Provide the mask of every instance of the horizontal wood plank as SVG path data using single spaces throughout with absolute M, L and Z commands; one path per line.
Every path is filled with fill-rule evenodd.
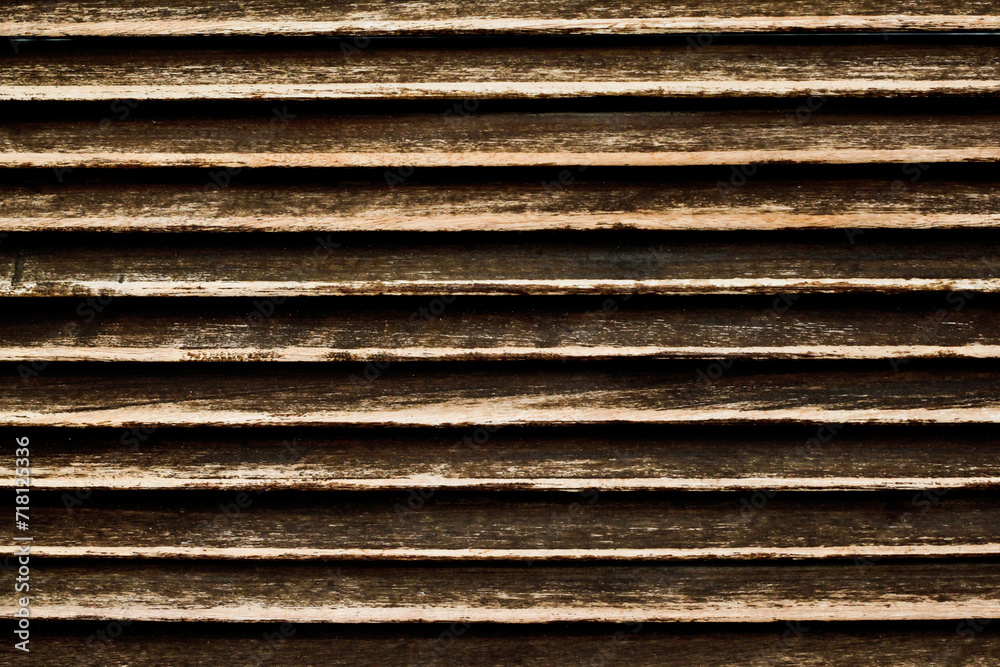
M 680 626 L 633 623 L 611 626 L 490 626 L 455 624 L 416 626 L 330 626 L 238 624 L 203 626 L 131 623 L 76 623 L 53 629 L 43 622 L 39 623 L 37 646 L 32 642 L 32 661 L 41 667 L 106 663 L 143 667 L 170 664 L 194 667 L 225 655 L 242 664 L 261 662 L 279 667 L 299 667 L 303 665 L 424 664 L 477 667 L 507 663 L 515 646 L 519 665 L 534 667 L 568 664 L 599 667 L 620 662 L 641 667 L 727 667 L 736 664 L 752 667 L 855 667 L 860 664 L 882 667 L 946 662 L 951 667 L 992 667 L 1000 654 L 1000 639 L 987 619 L 937 623 L 865 623 L 856 627 L 838 624 L 802 623 Z
M 270 167 L 347 167 L 590 166 L 663 166 L 821 163 L 825 164 L 971 162 L 992 162 L 1000 159 L 995 137 L 1000 131 L 1000 115 L 981 113 L 950 114 L 814 113 L 807 123 L 798 123 L 794 110 L 584 112 L 443 114 L 453 106 L 446 102 L 439 113 L 383 115 L 306 116 L 284 107 L 277 116 L 216 118 L 136 117 L 118 123 L 112 118 L 88 120 L 12 118 L 0 126 L 0 167 L 52 167 L 63 180 L 71 168 L 177 166 L 220 168 Z M 203 189 L 218 189 L 218 182 L 206 179 Z M 233 174 L 223 172 L 223 179 L 231 182 Z
M 990 239 L 970 238 L 944 242 L 931 236 L 906 241 L 889 235 L 853 244 L 843 236 L 715 239 L 692 237 L 673 241 L 660 237 L 541 236 L 504 239 L 364 236 L 342 237 L 326 234 L 282 238 L 116 237 L 61 238 L 24 236 L 6 241 L 0 249 L 0 296 L 24 297 L 109 296 L 287 297 L 291 296 L 460 295 L 756 294 L 830 292 L 1000 291 L 1000 248 Z
M 900 302 L 900 297 L 869 299 L 862 305 L 811 297 L 782 296 L 737 304 L 730 300 L 714 305 L 685 298 L 667 300 L 628 296 L 571 301 L 546 299 L 447 299 L 450 303 L 392 299 L 389 303 L 351 300 L 295 300 L 276 304 L 226 300 L 156 300 L 107 302 L 18 300 L 5 303 L 7 319 L 0 323 L 0 361 L 297 362 L 348 361 L 383 363 L 410 360 L 604 359 L 628 357 L 668 358 L 797 359 L 1000 358 L 1000 306 L 984 295 L 951 294 Z M 881 316 L 891 308 L 892 318 Z
M 1000 504 L 995 497 L 928 495 L 910 492 L 889 497 L 784 494 L 775 496 L 759 510 L 739 495 L 683 496 L 634 498 L 634 494 L 603 497 L 595 491 L 546 499 L 515 499 L 492 496 L 439 496 L 425 489 L 422 495 L 344 495 L 297 498 L 263 496 L 255 492 L 204 497 L 184 493 L 158 499 L 104 497 L 68 504 L 42 505 L 37 497 L 32 508 L 32 555 L 47 557 L 74 557 L 296 560 L 331 559 L 399 560 L 721 560 L 993 556 L 1000 555 L 995 527 L 1000 519 Z
M 243 176 L 230 180 L 226 187 L 206 188 L 207 181 L 153 182 L 136 183 L 68 177 L 62 182 L 0 182 L 0 229 L 7 231 L 181 231 L 340 232 L 387 231 L 514 231 L 626 229 L 649 230 L 708 230 L 996 228 L 1000 226 L 1000 194 L 995 183 L 966 180 L 931 180 L 914 166 L 897 179 L 772 180 L 756 174 L 740 187 L 726 187 L 730 173 L 714 180 L 644 180 L 641 176 L 619 181 L 583 179 L 592 172 L 569 169 L 547 174 L 535 181 L 424 183 L 407 182 L 395 187 L 384 181 L 341 181 L 332 175 L 324 183 L 282 182 L 275 184 L 247 183 Z M 924 177 L 917 186 L 910 181 L 917 173 Z
M 701 381 L 697 366 L 647 362 L 629 364 L 624 361 L 575 368 L 553 363 L 544 368 L 510 363 L 480 367 L 436 364 L 398 364 L 387 367 L 371 382 L 343 366 L 269 365 L 242 369 L 237 383 L 226 366 L 141 365 L 49 368 L 44 364 L 25 367 L 22 379 L 14 375 L 0 380 L 0 424 L 12 426 L 280 426 L 284 425 L 455 426 L 626 423 L 676 424 L 692 422 L 979 423 L 1000 423 L 1000 397 L 995 393 L 999 375 L 985 367 L 974 370 L 961 366 L 892 369 L 889 364 L 855 369 L 798 365 L 793 369 L 776 370 L 755 366 L 732 370 L 707 368 L 718 380 Z
M 311 0 L 286 0 L 274 3 L 243 1 L 228 4 L 223 8 L 206 1 L 158 0 L 154 2 L 90 0 L 63 1 L 56 6 L 37 0 L 5 5 L 0 12 L 0 34 L 44 36 L 175 35 L 315 35 L 362 34 L 605 33 L 631 34 L 710 31 L 750 32 L 800 30 L 991 30 L 1000 26 L 995 7 L 985 0 L 967 2 L 898 0 L 877 3 L 870 1 L 769 0 L 751 3 L 693 0 L 680 5 L 660 1 L 633 5 L 576 0 L 552 6 L 536 2 L 512 1 L 500 3 L 447 1 L 429 5 L 414 1 L 384 3 L 362 0 L 332 4 Z
M 938 46 L 883 43 L 853 45 L 815 43 L 803 45 L 767 44 L 721 45 L 695 52 L 687 45 L 670 46 L 540 47 L 500 48 L 482 45 L 462 48 L 374 46 L 345 55 L 334 41 L 313 49 L 127 49 L 98 48 L 15 53 L 0 61 L 0 100 L 70 100 L 74 101 L 252 99 L 299 100 L 322 99 L 407 99 L 436 98 L 517 99 L 608 96 L 679 97 L 974 95 L 1000 93 L 1000 47 L 959 45 Z
M 74 564 L 52 561 L 32 571 L 32 582 L 39 585 L 32 604 L 33 619 L 172 621 L 338 622 L 498 622 L 521 623 L 568 621 L 639 622 L 650 621 L 763 622 L 796 619 L 805 621 L 956 620 L 993 617 L 1000 613 L 1000 577 L 992 560 L 890 561 L 859 565 L 851 563 L 752 565 L 521 566 L 401 567 L 395 564 L 380 567 L 324 563 L 162 562 L 139 561 L 126 568 L 114 561 Z M 7 615 L 14 613 L 8 602 L 1 609 Z
M 181 489 L 249 490 L 272 489 L 323 490 L 429 490 L 436 489 L 525 490 L 751 490 L 747 501 L 767 503 L 768 495 L 754 496 L 752 492 L 777 490 L 932 489 L 932 499 L 947 489 L 1000 487 L 1000 463 L 995 455 L 995 438 L 986 426 L 891 427 L 888 431 L 833 424 L 772 431 L 745 428 L 673 427 L 669 430 L 619 425 L 609 429 L 523 431 L 516 428 L 475 427 L 462 430 L 311 432 L 221 430 L 189 432 L 138 426 L 125 430 L 31 431 L 33 487 L 82 491 L 84 497 L 90 489 L 148 490 Z M 13 488 L 15 473 L 6 462 L 0 485 Z M 11 432 L 9 438 L 23 437 L 23 431 Z

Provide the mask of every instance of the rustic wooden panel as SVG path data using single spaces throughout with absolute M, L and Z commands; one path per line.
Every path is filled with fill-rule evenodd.
M 889 359 L 927 357 L 1000 358 L 1000 304 L 986 295 L 954 294 L 905 300 L 900 297 L 848 301 L 790 295 L 752 300 L 691 298 L 663 299 L 624 296 L 578 300 L 529 298 L 418 300 L 299 299 L 275 304 L 242 300 L 161 299 L 116 301 L 13 300 L 3 303 L 7 319 L 0 323 L 0 361 L 363 361 L 450 360 L 664 358 L 766 358 Z
M 616 362 L 584 366 L 499 364 L 473 368 L 442 364 L 399 364 L 386 368 L 374 382 L 350 378 L 353 368 L 333 365 L 262 365 L 242 369 L 237 382 L 227 366 L 136 365 L 51 368 L 25 365 L 24 378 L 0 378 L 0 424 L 14 426 L 123 426 L 300 425 L 438 426 L 652 422 L 658 424 L 767 421 L 869 423 L 997 423 L 1000 419 L 997 373 L 979 361 L 976 369 L 955 365 L 894 370 L 889 364 L 855 368 L 823 365 L 776 368 L 754 365 L 718 375 L 717 380 L 702 384 L 697 365 Z
M 765 237 L 570 236 L 566 235 L 518 236 L 497 241 L 496 237 L 369 236 L 337 237 L 329 234 L 286 237 L 172 237 L 61 238 L 26 236 L 0 246 L 0 261 L 8 267 L 0 275 L 0 296 L 251 296 L 340 295 L 667 294 L 772 294 L 776 292 L 830 292 L 997 291 L 1000 286 L 1000 248 L 992 238 L 868 236 L 863 244 L 852 244 L 844 235 Z
M 311 116 L 284 108 L 251 117 L 140 117 L 117 123 L 111 116 L 86 120 L 14 117 L 0 126 L 0 167 L 54 167 L 61 178 L 69 167 L 197 166 L 214 168 L 279 167 L 584 166 L 590 165 L 631 166 L 740 165 L 775 163 L 855 164 L 860 163 L 992 162 L 1000 158 L 995 138 L 1000 131 L 1000 116 L 986 113 L 936 114 L 839 112 L 812 114 L 808 123 L 797 123 L 794 106 L 781 110 L 658 111 L 551 113 L 510 112 L 444 116 L 452 103 L 443 103 L 438 114 Z M 206 179 L 205 188 L 219 187 Z M 123 101 L 120 112 L 129 111 Z
M 596 491 L 535 498 L 439 495 L 422 496 L 354 494 L 273 497 L 252 491 L 208 497 L 186 493 L 151 499 L 141 496 L 88 498 L 80 507 L 51 498 L 49 507 L 34 499 L 32 554 L 47 557 L 178 558 L 228 558 L 274 560 L 351 559 L 382 560 L 649 560 L 928 557 L 1000 555 L 995 527 L 1000 519 L 1000 500 L 993 496 L 933 496 L 935 503 L 913 491 L 894 496 L 811 494 L 777 494 L 760 511 L 741 501 L 741 495 L 693 494 L 671 496 L 599 495 Z
M 733 173 L 720 172 L 715 178 L 680 181 L 674 173 L 656 181 L 643 174 L 629 174 L 627 180 L 585 180 L 594 171 L 564 170 L 539 175 L 537 180 L 421 183 L 417 173 L 404 184 L 378 177 L 378 182 L 343 180 L 335 174 L 327 174 L 322 183 L 304 175 L 291 182 L 248 183 L 248 171 L 228 180 L 217 177 L 226 187 L 204 187 L 216 183 L 208 174 L 200 180 L 132 183 L 126 180 L 94 180 L 75 174 L 56 184 L 47 172 L 44 179 L 0 182 L 0 227 L 7 231 L 325 231 L 504 231 L 621 229 L 672 230 L 872 229 L 877 228 L 920 229 L 1000 227 L 1000 194 L 994 181 L 932 180 L 933 173 L 911 165 L 905 173 L 861 179 L 774 180 L 756 173 L 739 187 L 726 187 Z
M 95 620 L 325 622 L 542 622 L 586 620 L 608 622 L 670 621 L 763 622 L 797 619 L 802 621 L 951 620 L 995 617 L 1000 611 L 1000 577 L 994 560 L 967 559 L 952 561 L 885 561 L 859 565 L 851 562 L 711 565 L 535 565 L 457 566 L 343 565 L 301 562 L 296 564 L 194 561 L 138 561 L 124 569 L 118 561 L 49 562 L 32 573 L 38 588 L 31 608 L 36 619 Z M 13 614 L 8 602 L 1 611 Z
M 658 33 L 704 31 L 748 32 L 806 30 L 991 30 L 1000 27 L 995 7 L 987 0 L 960 2 L 950 0 L 873 2 L 869 0 L 766 0 L 759 2 L 692 0 L 683 4 L 654 1 L 638 5 L 575 0 L 554 5 L 520 0 L 504 2 L 461 2 L 454 0 L 429 4 L 412 0 L 389 3 L 361 0 L 333 4 L 316 0 L 284 0 L 278 3 L 241 0 L 223 5 L 206 1 L 158 0 L 154 2 L 91 0 L 60 1 L 57 6 L 43 0 L 28 0 L 0 8 L 0 34 L 57 36 L 74 35 L 248 35 L 268 34 L 301 35 L 357 33 L 373 34 L 582 33 Z
M 618 425 L 606 429 L 525 431 L 517 428 L 476 427 L 459 430 L 274 431 L 269 429 L 184 431 L 137 426 L 125 431 L 75 430 L 46 433 L 34 428 L 33 477 L 36 488 L 78 490 L 71 498 L 86 499 L 88 489 L 220 489 L 242 491 L 249 489 L 417 490 L 420 500 L 436 489 L 691 490 L 763 491 L 746 495 L 749 503 L 769 502 L 772 490 L 910 489 L 930 493 L 917 501 L 939 499 L 947 489 L 1000 487 L 1000 463 L 995 455 L 997 440 L 991 426 L 956 426 L 869 427 L 831 424 L 774 430 L 672 426 L 669 430 Z M 0 485 L 13 486 L 13 469 L 1 467 Z
M 563 663 L 595 667 L 620 663 L 646 667 L 729 667 L 736 664 L 752 667 L 855 667 L 859 664 L 888 667 L 946 664 L 952 667 L 992 667 L 1000 654 L 1000 640 L 988 618 L 961 622 L 832 624 L 820 623 L 744 624 L 740 626 L 705 624 L 690 626 L 630 623 L 621 625 L 519 626 L 468 625 L 464 623 L 417 626 L 218 624 L 191 627 L 176 624 L 110 623 L 42 624 L 40 645 L 32 648 L 33 663 L 45 667 L 106 664 L 140 666 L 169 664 L 187 667 L 197 667 L 225 655 L 241 664 L 263 664 L 285 667 L 373 664 L 433 664 L 477 667 L 508 664 L 514 651 L 518 665 L 538 667 Z
M 694 56 L 687 44 L 667 45 L 491 48 L 487 46 L 409 47 L 374 45 L 346 58 L 335 41 L 314 49 L 134 49 L 108 48 L 18 52 L 0 60 L 0 100 L 81 100 L 268 99 L 284 100 L 360 98 L 537 98 L 615 96 L 619 95 L 665 97 L 824 96 L 968 95 L 1000 93 L 1000 46 L 876 44 L 825 44 L 815 41 L 804 45 L 768 44 L 717 45 Z

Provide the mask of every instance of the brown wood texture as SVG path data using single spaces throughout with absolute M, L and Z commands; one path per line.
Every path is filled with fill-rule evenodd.
M 662 299 L 625 295 L 571 300 L 510 298 L 500 299 L 391 300 L 388 304 L 367 300 L 303 299 L 277 303 L 240 300 L 109 301 L 109 297 L 56 302 L 33 299 L 8 303 L 6 320 L 0 323 L 0 361 L 134 361 L 317 362 L 328 361 L 387 362 L 414 360 L 469 360 L 661 358 L 810 359 L 1000 358 L 1000 317 L 995 300 L 983 295 L 951 293 L 912 299 L 866 297 L 862 304 L 791 294 L 751 302 L 698 298 Z M 891 307 L 892 318 L 881 317 Z
M 695 53 L 688 45 L 667 46 L 543 47 L 407 47 L 372 45 L 356 53 L 344 54 L 336 42 L 308 50 L 234 49 L 193 50 L 115 49 L 32 51 L 8 55 L 0 65 L 0 100 L 86 100 L 269 99 L 284 100 L 374 98 L 410 98 L 501 99 L 616 96 L 671 97 L 817 96 L 980 95 L 1000 93 L 1000 46 L 945 46 L 881 43 L 852 45 L 815 43 L 800 45 L 771 44 L 719 45 Z
M 0 295 L 23 297 L 50 296 L 160 297 L 165 296 L 238 297 L 417 295 L 457 295 L 773 294 L 777 292 L 834 292 L 997 291 L 1000 287 L 1000 248 L 989 238 L 950 239 L 884 236 L 853 244 L 844 235 L 767 237 L 754 239 L 711 236 L 679 238 L 674 242 L 648 237 L 542 235 L 501 240 L 488 236 L 458 238 L 369 236 L 335 238 L 330 234 L 288 237 L 192 238 L 107 237 L 11 239 L 0 248 Z
M 424 364 L 399 364 L 388 367 L 371 382 L 344 366 L 271 366 L 241 369 L 238 391 L 232 383 L 232 369 L 200 366 L 52 368 L 28 366 L 22 376 L 1 379 L 0 426 L 150 426 L 387 426 L 565 425 L 585 423 L 651 423 L 656 424 L 748 422 L 935 423 L 1000 423 L 999 375 L 980 360 L 976 369 L 952 365 L 896 368 L 887 363 L 855 369 L 822 366 L 774 369 L 757 365 L 717 375 L 718 380 L 701 381 L 696 365 L 619 362 L 583 367 L 508 363 L 471 368 Z
M 994 617 L 1000 610 L 997 567 L 992 559 L 965 559 L 947 562 L 901 561 L 710 565 L 702 564 L 555 565 L 482 565 L 399 567 L 395 564 L 333 566 L 329 563 L 173 561 L 136 561 L 125 568 L 115 559 L 77 563 L 57 560 L 37 569 L 33 580 L 38 586 L 32 611 L 36 619 L 89 620 L 327 622 L 497 622 L 520 623 L 570 621 L 631 622 L 664 621 L 730 622 L 819 621 L 957 620 Z M 8 603 L 1 608 L 8 616 L 13 611 Z
M 276 664 L 997 665 L 999 572 L 1000 301 L 997 186 L 1000 13 L 991 2 L 872 0 L 648 3 L 404 2 L 43 0 L 0 7 L 0 216 L 0 438 L 31 437 L 31 665 Z M 0 489 L 16 489 L 15 457 L 0 459 Z M 20 600 L 7 592 L 0 613 L 11 619 Z M 3 570 L 15 567 L 12 546 L 3 549 Z
M 385 180 L 342 180 L 333 175 L 321 182 L 246 183 L 246 179 L 235 178 L 225 187 L 205 187 L 212 179 L 131 183 L 69 176 L 64 182 L 16 180 L 0 183 L 0 226 L 7 231 L 200 231 L 267 232 L 436 231 L 639 230 L 655 231 L 708 230 L 997 228 L 1000 224 L 1000 195 L 994 181 L 930 180 L 915 166 L 897 177 L 785 179 L 777 180 L 756 174 L 740 187 L 719 189 L 733 174 L 721 172 L 716 179 L 685 180 L 668 177 L 658 181 L 637 175 L 627 180 L 583 179 L 592 172 L 566 169 L 531 180 L 387 184 Z M 924 177 L 917 185 L 912 180 L 916 174 Z
M 43 630 L 43 640 L 32 651 L 34 663 L 46 667 L 63 667 L 67 664 L 140 666 L 169 664 L 187 667 L 198 667 L 223 655 L 239 664 L 264 664 L 285 667 L 373 664 L 433 664 L 474 667 L 508 664 L 514 652 L 517 664 L 534 667 L 565 663 L 593 667 L 622 663 L 646 667 L 728 667 L 732 665 L 802 667 L 855 667 L 860 664 L 882 667 L 914 666 L 946 662 L 953 667 L 992 667 L 1000 642 L 988 619 L 915 625 L 792 623 L 738 626 L 705 624 L 686 626 L 633 623 L 579 627 L 486 626 L 458 623 L 417 626 L 337 626 L 258 624 L 234 627 L 180 627 L 176 624 L 87 623 L 78 634 L 63 628 Z
M 510 112 L 444 116 L 452 104 L 442 102 L 440 113 L 385 115 L 305 115 L 283 108 L 253 116 L 232 118 L 148 116 L 116 122 L 111 117 L 86 120 L 14 117 L 0 127 L 0 167 L 52 167 L 65 176 L 65 168 L 183 166 L 216 168 L 279 167 L 388 167 L 643 166 L 736 165 L 780 163 L 852 164 L 863 163 L 995 162 L 1000 156 L 995 138 L 1000 132 L 1000 116 L 980 111 L 933 114 L 838 112 L 812 114 L 808 123 L 796 123 L 795 105 L 783 110 L 639 111 L 619 112 Z M 205 189 L 219 187 L 206 178 Z
M 616 425 L 602 430 L 548 429 L 536 431 L 480 426 L 456 430 L 358 431 L 248 430 L 179 431 L 142 425 L 127 429 L 36 432 L 33 474 L 36 488 L 77 491 L 93 489 L 145 491 L 180 489 L 254 491 L 262 489 L 418 491 L 418 496 L 400 501 L 417 505 L 436 489 L 478 490 L 663 491 L 749 490 L 747 500 L 759 504 L 771 491 L 904 489 L 930 492 L 930 501 L 949 489 L 986 489 L 1000 487 L 1000 466 L 995 457 L 996 437 L 990 425 L 932 427 L 925 424 L 875 428 L 829 423 L 774 431 L 742 427 L 714 429 L 704 425 L 669 428 Z M 13 485 L 13 469 L 3 467 L 2 485 Z M 592 494 L 578 500 L 589 505 Z
M 62 1 L 55 5 L 45 0 L 12 3 L 0 9 L 0 34 L 41 36 L 190 35 L 248 35 L 385 34 L 570 33 L 629 34 L 712 31 L 743 32 L 808 30 L 847 31 L 883 30 L 988 30 L 1000 27 L 995 6 L 986 0 L 959 2 L 953 0 L 872 2 L 855 0 L 769 0 L 751 3 L 693 0 L 682 4 L 662 2 L 601 4 L 586 0 L 550 4 L 520 0 L 503 2 L 461 2 L 454 0 L 430 4 L 413 1 L 388 3 L 365 0 L 332 3 L 315 0 L 283 0 L 279 3 L 242 0 L 221 5 L 204 1 L 158 0 L 154 2 L 91 0 Z
M 843 497 L 824 494 L 778 494 L 759 511 L 736 495 L 717 496 L 701 494 L 633 499 L 634 494 L 602 496 L 595 491 L 541 499 L 435 494 L 419 503 L 407 495 L 328 495 L 277 499 L 252 492 L 190 499 L 179 493 L 136 509 L 134 500 L 99 503 L 100 494 L 78 506 L 61 503 L 33 508 L 33 556 L 72 557 L 295 560 L 341 559 L 466 561 L 471 560 L 613 560 L 636 561 L 860 558 L 858 559 L 1000 556 L 995 527 L 1000 516 L 997 499 L 907 492 L 893 497 Z

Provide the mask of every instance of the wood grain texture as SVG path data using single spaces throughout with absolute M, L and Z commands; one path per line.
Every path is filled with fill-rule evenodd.
M 805 621 L 952 620 L 994 617 L 1000 610 L 996 562 L 988 559 L 944 562 L 888 561 L 867 565 L 848 562 L 763 565 L 665 565 L 519 566 L 342 566 L 338 572 L 331 563 L 165 562 L 139 561 L 124 569 L 116 561 L 94 561 L 78 564 L 52 560 L 32 573 L 38 588 L 31 607 L 35 619 L 94 620 L 310 622 L 497 622 L 520 623 L 568 621 L 633 622 L 655 621 L 766 622 L 794 619 Z M 8 601 L 1 609 L 6 614 L 14 613 Z
M 697 365 L 620 361 L 614 364 L 526 366 L 515 362 L 472 368 L 439 364 L 399 364 L 389 367 L 370 382 L 343 366 L 263 365 L 241 370 L 237 384 L 226 366 L 194 367 L 171 364 L 110 367 L 65 367 L 1 379 L 0 424 L 12 426 L 310 426 L 333 425 L 402 426 L 493 426 L 529 424 L 800 422 L 871 423 L 1000 423 L 997 374 L 980 360 L 976 371 L 959 364 L 893 371 L 889 364 L 857 368 L 797 365 L 793 370 L 755 366 L 721 374 L 715 382 L 701 384 Z
M 41 622 L 38 646 L 32 646 L 32 662 L 42 667 L 63 667 L 67 664 L 157 666 L 167 663 L 181 667 L 197 667 L 225 655 L 242 665 L 264 664 L 285 667 L 374 664 L 433 664 L 475 667 L 508 664 L 515 649 L 517 664 L 532 667 L 566 664 L 596 667 L 620 663 L 646 667 L 729 667 L 737 664 L 752 667 L 855 667 L 860 664 L 882 667 L 946 664 L 952 667 L 993 667 L 1000 652 L 1000 640 L 988 620 L 958 622 L 893 624 L 873 623 L 854 625 L 811 623 L 676 626 L 651 624 L 544 626 L 491 626 L 456 624 L 429 624 L 425 626 L 345 626 L 237 624 L 190 627 L 175 624 L 116 624 L 83 622 L 52 628 Z M 124 626 L 120 636 L 111 639 L 105 626 L 115 635 Z
M 566 169 L 564 186 L 559 180 L 561 171 L 530 181 L 449 182 L 437 183 L 407 182 L 394 188 L 384 181 L 343 181 L 332 175 L 321 183 L 311 182 L 247 183 L 245 178 L 234 179 L 226 188 L 205 188 L 206 181 L 154 182 L 136 183 L 71 177 L 65 183 L 12 181 L 0 183 L 0 228 L 9 231 L 258 231 L 267 232 L 600 230 L 605 229 L 674 230 L 865 229 L 883 228 L 916 229 L 997 228 L 1000 224 L 1000 196 L 995 183 L 962 180 L 923 180 L 916 186 L 910 180 L 918 172 L 915 167 L 899 178 L 775 180 L 756 175 L 739 188 L 719 188 L 732 174 L 711 180 L 652 180 L 637 174 L 626 180 L 583 180 L 590 172 Z
M 938 237 L 881 236 L 853 244 L 842 235 L 765 237 L 686 237 L 671 241 L 661 236 L 586 235 L 574 237 L 559 234 L 500 238 L 480 237 L 333 236 L 329 234 L 282 237 L 115 237 L 24 237 L 7 240 L 0 252 L 0 296 L 23 297 L 54 296 L 157 297 L 168 296 L 241 297 L 417 295 L 490 295 L 755 294 L 829 292 L 999 291 L 1000 287 L 1000 248 L 991 238 L 971 237 L 943 241 Z
M 5 302 L 6 321 L 0 322 L 0 361 L 56 361 L 249 362 L 459 360 L 662 358 L 796 359 L 1000 358 L 1000 306 L 985 295 L 950 294 L 903 301 L 901 297 L 869 299 L 859 305 L 813 297 L 782 296 L 751 301 L 647 298 L 628 296 L 571 300 L 511 298 L 450 300 L 432 304 L 425 300 L 295 300 L 278 304 L 227 300 L 156 300 L 107 302 L 19 300 Z
M 897 0 L 879 3 L 868 1 L 769 0 L 751 3 L 692 0 L 683 4 L 660 2 L 636 4 L 596 3 L 591 0 L 576 0 L 556 5 L 518 0 L 500 3 L 450 1 L 427 4 L 412 0 L 387 4 L 365 0 L 331 3 L 308 0 L 286 0 L 269 3 L 247 0 L 225 4 L 173 0 L 108 2 L 104 0 L 73 0 L 53 5 L 42 0 L 6 4 L 0 11 L 0 34 L 45 36 L 174 35 L 304 35 L 358 33 L 367 34 L 612 33 L 629 34 L 712 31 L 746 32 L 808 30 L 991 30 L 1000 26 L 993 4 L 985 0 L 968 2 Z
M 138 426 L 125 430 L 33 430 L 33 484 L 36 488 L 74 490 L 107 489 L 129 490 L 204 489 L 243 491 L 254 489 L 418 491 L 418 496 L 400 502 L 418 504 L 433 489 L 614 491 L 643 490 L 749 490 L 748 501 L 767 502 L 770 495 L 754 496 L 755 491 L 911 489 L 918 491 L 931 490 L 933 500 L 947 489 L 1000 487 L 1000 466 L 995 455 L 997 439 L 990 426 L 861 427 L 830 424 L 773 430 L 753 427 L 672 426 L 668 432 L 658 427 L 617 426 L 599 428 L 530 431 L 514 428 L 476 427 L 458 430 L 439 430 L 275 431 L 270 429 L 185 431 Z M 0 484 L 13 489 L 13 468 L 1 468 Z
M 54 497 L 49 507 L 35 498 L 31 554 L 42 557 L 70 557 L 293 560 L 350 559 L 377 560 L 492 560 L 581 561 L 724 560 L 1000 556 L 995 526 L 1000 519 L 1000 504 L 994 496 L 930 496 L 912 492 L 892 496 L 813 494 L 779 494 L 759 511 L 736 495 L 702 494 L 646 497 L 634 495 L 562 494 L 541 498 L 433 495 L 419 503 L 405 494 L 352 494 L 272 497 L 249 491 L 235 499 L 233 493 L 208 497 L 184 492 L 150 500 L 140 496 L 88 498 L 83 507 L 66 507 Z
M 993 162 L 1000 158 L 995 138 L 1000 131 L 1000 115 L 975 112 L 956 114 L 817 113 L 807 124 L 796 123 L 794 107 L 786 110 L 499 113 L 443 116 L 450 105 L 442 105 L 441 114 L 310 116 L 279 108 L 279 116 L 215 118 L 135 117 L 126 121 L 28 119 L 14 118 L 0 126 L 0 167 L 50 167 L 54 168 L 184 166 L 219 168 L 278 167 L 589 166 L 660 166 L 822 163 L 826 164 L 966 162 Z M 207 179 L 203 189 L 220 187 Z
M 16 53 L 0 60 L 0 100 L 176 100 L 271 99 L 275 100 L 342 99 L 496 98 L 507 99 L 620 96 L 683 97 L 971 95 L 1000 93 L 1000 47 L 957 45 L 945 46 L 884 43 L 851 45 L 815 43 L 803 45 L 768 44 L 722 45 L 695 52 L 688 45 L 670 46 L 539 47 L 499 48 L 494 46 L 408 47 L 373 45 L 354 53 L 343 54 L 338 43 L 330 42 L 323 47 L 310 49 L 121 49 L 99 48 Z

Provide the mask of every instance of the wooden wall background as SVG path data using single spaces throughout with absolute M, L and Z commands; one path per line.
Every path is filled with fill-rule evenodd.
M 12 439 L 32 437 L 33 651 L 12 665 L 385 665 L 996 665 L 1000 659 L 1000 561 L 997 430 L 1000 419 L 1000 196 L 996 184 L 1000 144 L 1000 16 L 993 2 L 818 0 L 665 3 L 403 2 L 58 0 L 0 6 L 0 34 L 9 35 L 0 67 L 0 421 L 4 441 L 3 486 L 13 488 Z

